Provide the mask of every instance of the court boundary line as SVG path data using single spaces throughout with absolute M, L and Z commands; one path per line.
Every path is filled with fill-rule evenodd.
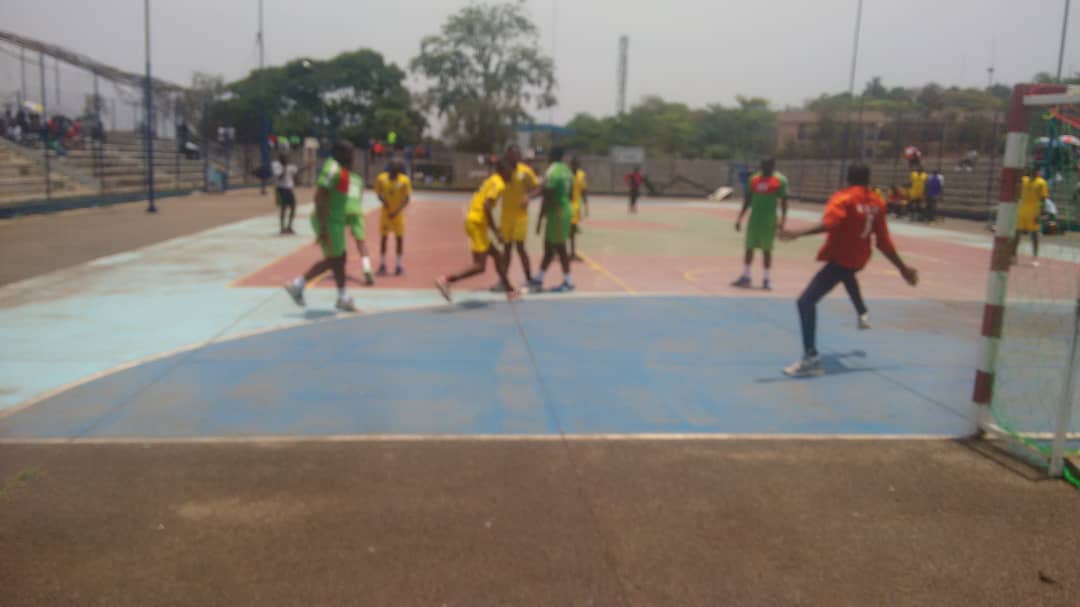
M 744 433 L 588 433 L 548 434 L 402 434 L 283 435 L 258 435 L 167 437 L 118 436 L 114 437 L 44 437 L 0 438 L 0 446 L 31 445 L 112 445 L 173 444 L 177 445 L 216 444 L 268 444 L 339 443 L 401 443 L 440 442 L 447 443 L 470 442 L 665 442 L 697 441 L 704 442 L 824 442 L 951 441 L 972 438 L 974 434 L 912 434 Z

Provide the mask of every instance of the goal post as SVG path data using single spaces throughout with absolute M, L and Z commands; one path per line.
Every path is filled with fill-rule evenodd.
M 973 395 L 981 431 L 1008 439 L 1045 463 L 1050 475 L 1062 476 L 1064 459 L 1071 454 L 1080 454 L 1080 394 L 1077 390 L 1080 330 L 1080 240 L 1076 234 L 1060 235 L 1071 227 L 1080 204 L 1080 147 L 1072 143 L 1080 133 L 1080 87 L 1052 84 L 1020 84 L 1013 89 L 1007 116 L 1007 132 L 1000 178 L 996 222 L 982 322 L 982 330 Z M 1017 241 L 1021 176 L 1031 166 L 1043 172 L 1061 221 L 1039 218 L 1039 237 L 1022 234 L 1023 242 Z M 1034 258 L 1036 242 L 1039 247 L 1040 257 Z

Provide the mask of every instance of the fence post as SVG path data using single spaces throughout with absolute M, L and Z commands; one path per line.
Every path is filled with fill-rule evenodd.
M 48 145 L 49 134 L 48 123 L 48 113 L 45 74 L 45 68 L 44 53 L 39 51 L 39 64 L 42 114 L 41 119 L 41 136 L 45 167 L 45 178 L 46 198 L 51 200 L 51 172 Z

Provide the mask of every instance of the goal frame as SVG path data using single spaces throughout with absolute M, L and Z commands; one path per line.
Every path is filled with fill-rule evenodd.
M 996 368 L 1006 309 L 1006 298 L 1011 257 L 1011 244 L 1016 232 L 1018 188 L 1022 172 L 1027 163 L 1029 112 L 1031 108 L 1080 103 L 1080 87 L 1061 84 L 1018 84 L 1013 89 L 1007 116 L 1007 133 L 1001 171 L 995 233 L 982 324 L 982 335 L 972 398 L 977 406 L 977 423 L 981 432 L 1000 436 L 1023 447 L 1028 447 L 994 424 L 990 411 L 993 395 Z M 1073 400 L 1077 397 L 1078 367 L 1080 359 L 1080 300 L 1077 300 L 1074 315 L 1070 362 L 1065 371 L 1064 383 L 1055 418 L 1048 469 L 1049 476 L 1061 477 L 1064 471 L 1064 455 Z M 1040 458 L 1047 457 L 1042 452 L 1038 452 Z

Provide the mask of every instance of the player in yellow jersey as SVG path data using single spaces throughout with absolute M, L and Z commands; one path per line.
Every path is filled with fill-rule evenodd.
M 494 235 L 497 242 L 503 244 L 503 238 L 494 220 L 493 209 L 496 203 L 505 196 L 507 180 L 512 177 L 513 167 L 505 158 L 497 164 L 496 171 L 485 180 L 474 194 L 468 212 L 465 223 L 465 231 L 470 243 L 473 259 L 472 265 L 454 274 L 437 278 L 434 285 L 448 302 L 452 301 L 450 288 L 453 283 L 482 273 L 486 270 L 487 257 L 493 258 L 495 267 L 502 284 L 507 285 L 506 294 L 508 299 L 513 300 L 518 294 L 510 284 L 500 252 L 493 242 L 490 235 Z
M 915 169 L 911 172 L 909 179 L 907 210 L 912 221 L 919 221 L 925 219 L 925 207 L 924 202 L 926 185 L 928 176 L 921 165 L 916 165 Z
M 581 168 L 579 160 L 576 156 L 572 158 L 570 167 L 573 175 L 571 203 L 572 207 L 570 247 L 571 260 L 576 261 L 583 260 L 576 254 L 576 235 L 581 232 L 579 227 L 582 217 L 588 217 L 587 183 L 586 172 Z
M 1021 196 L 1017 211 L 1017 224 L 1016 233 L 1012 245 L 1012 262 L 1015 264 L 1019 245 L 1022 234 L 1027 233 L 1031 235 L 1034 259 L 1032 262 L 1032 266 L 1038 266 L 1039 240 L 1039 218 L 1049 194 L 1047 182 L 1041 177 L 1036 168 L 1029 168 L 1021 181 Z
M 502 240 L 505 242 L 504 259 L 506 274 L 509 275 L 509 269 L 515 248 L 520 258 L 526 282 L 532 280 L 531 263 L 525 247 L 526 236 L 528 229 L 528 204 L 530 199 L 539 195 L 539 178 L 530 166 L 521 161 L 521 153 L 518 146 L 511 144 L 503 155 L 512 170 L 511 176 L 506 181 L 506 190 L 503 196 L 500 215 Z M 506 285 L 498 284 L 492 290 L 501 291 Z
M 404 164 L 396 159 L 391 164 L 388 171 L 379 174 L 374 187 L 382 206 L 380 225 L 381 238 L 380 251 L 380 265 L 377 273 L 381 276 L 386 275 L 387 240 L 390 233 L 395 234 L 396 246 L 396 264 L 395 275 L 403 275 L 403 245 L 405 228 L 404 211 L 411 199 L 412 187 L 411 181 L 404 171 Z

